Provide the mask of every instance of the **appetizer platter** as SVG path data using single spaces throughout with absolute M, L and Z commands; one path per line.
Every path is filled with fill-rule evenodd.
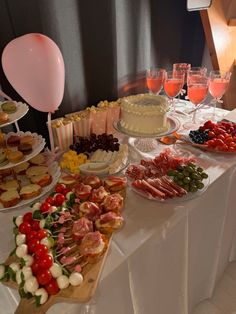
M 139 164 L 133 164 L 129 165 L 126 171 L 126 175 L 129 179 L 132 190 L 137 193 L 148 199 L 162 202 L 170 201 L 175 202 L 189 200 L 203 193 L 206 189 L 209 183 L 209 179 L 207 174 L 203 168 L 199 165 L 199 161 L 194 156 L 190 157 L 183 157 L 176 155 L 176 153 L 170 149 L 166 149 L 157 156 L 152 159 L 147 159 L 149 160 L 142 159 Z
M 127 167 L 128 163 L 128 145 L 120 143 L 118 139 L 111 134 L 104 133 L 100 135 L 92 134 L 88 137 L 77 137 L 75 143 L 70 146 L 70 150 L 63 154 L 60 164 L 62 169 L 70 172 L 71 173 L 78 173 L 80 172 L 86 175 L 95 174 L 100 176 L 113 175 L 117 174 Z
M 228 154 L 232 153 L 236 153 L 236 124 L 232 122 L 221 121 L 217 123 L 211 121 L 207 121 L 196 130 L 190 131 L 189 136 L 189 140 L 193 143 L 195 147 L 211 152 Z
M 26 205 L 35 201 L 40 198 L 44 195 L 52 190 L 56 184 L 61 174 L 60 168 L 57 162 L 53 162 L 50 166 L 36 165 L 26 162 L 13 168 L 9 171 L 2 172 L 1 176 L 2 180 L 0 184 L 0 211 L 10 210 L 18 208 Z
M 0 127 L 3 127 L 13 123 L 19 120 L 20 119 L 28 112 L 29 108 L 27 104 L 21 102 L 11 101 L 3 101 L 5 102 L 0 102 Z
M 32 204 L 32 211 L 28 211 L 22 216 L 13 217 L 13 230 L 16 245 L 6 262 L 0 265 L 0 279 L 3 284 L 11 287 L 18 288 L 21 299 L 16 313 L 45 313 L 50 306 L 58 302 L 87 302 L 91 298 L 95 291 L 113 232 L 117 231 L 123 226 L 124 220 L 122 216 L 122 212 L 124 201 L 123 197 L 127 181 L 125 177 L 108 177 L 103 180 L 96 176 L 81 177 L 77 176 L 62 176 L 59 181 L 64 183 L 58 183 L 55 187 L 55 191 L 43 201 Z
M 17 133 L 11 132 L 6 135 L 6 146 L 1 149 L 0 154 L 0 170 L 11 168 L 29 160 L 38 154 L 42 151 L 45 145 L 45 140 L 42 136 L 37 134 L 38 133 L 24 132 L 21 131 Z

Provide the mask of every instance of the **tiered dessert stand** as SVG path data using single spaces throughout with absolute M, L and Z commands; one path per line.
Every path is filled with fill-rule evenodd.
M 15 113 L 9 114 L 9 121 L 5 123 L 0 125 L 0 129 L 1 128 L 14 123 L 16 127 L 17 133 L 11 132 L 6 135 L 6 140 L 12 135 L 17 135 L 21 136 L 26 135 L 31 135 L 33 138 L 33 142 L 32 151 L 29 155 L 24 155 L 23 159 L 16 163 L 10 162 L 0 168 L 0 170 L 12 168 L 25 162 L 29 160 L 41 152 L 44 148 L 45 144 L 45 140 L 42 136 L 37 134 L 38 133 L 24 132 L 20 131 L 17 121 L 26 115 L 29 109 L 28 105 L 24 103 L 20 102 L 15 102 L 17 109 Z M 56 162 L 53 162 L 49 167 L 49 173 L 52 175 L 53 179 L 50 185 L 46 186 L 47 187 L 42 188 L 42 191 L 40 195 L 34 198 L 29 199 L 20 201 L 17 205 L 11 207 L 5 208 L 0 204 L 0 211 L 3 211 L 11 209 L 15 209 L 24 205 L 31 203 L 37 199 L 41 197 L 51 190 L 58 180 L 60 176 L 60 168 Z M 25 179 L 22 175 L 20 178 L 23 184 Z M 0 105 L 4 102 L 0 102 Z

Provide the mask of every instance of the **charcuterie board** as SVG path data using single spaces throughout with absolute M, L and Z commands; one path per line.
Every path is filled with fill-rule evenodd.
M 21 299 L 21 300 L 14 314 L 18 314 L 33 313 L 42 314 L 46 313 L 48 309 L 52 306 L 57 303 L 63 302 L 72 303 L 70 302 L 79 303 L 83 303 L 87 302 L 91 299 L 95 292 L 98 284 L 101 272 L 106 259 L 107 253 L 110 245 L 103 256 L 98 262 L 94 264 L 90 264 L 86 265 L 83 269 L 84 280 L 82 285 L 76 287 L 70 286 L 66 289 L 62 290 L 57 294 L 50 297 L 46 303 L 37 307 L 34 301 L 29 299 Z M 17 289 L 17 284 L 12 281 L 3 282 L 3 284 L 11 288 Z M 9 257 L 6 262 L 7 265 L 15 261 L 15 258 Z M 111 239 L 110 237 L 109 242 L 110 244 Z

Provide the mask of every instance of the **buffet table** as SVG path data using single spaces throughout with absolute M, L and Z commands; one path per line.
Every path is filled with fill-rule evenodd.
M 198 197 L 184 202 L 178 201 L 158 202 L 145 199 L 128 188 L 124 212 L 125 224 L 122 230 L 114 235 L 98 288 L 94 297 L 88 305 L 58 303 L 50 309 L 47 313 L 130 314 L 191 314 L 195 306 L 202 300 L 211 296 L 216 283 L 222 274 L 228 262 L 236 259 L 236 212 L 235 208 L 236 196 L 234 189 L 236 182 L 236 154 L 225 154 L 207 153 L 195 148 L 191 148 L 191 152 L 200 159 L 209 175 L 210 183 L 207 190 Z M 13 247 L 12 224 L 12 217 L 26 211 L 25 209 L 0 213 L 0 252 L 1 260 L 4 261 Z M 18 292 L 1 285 L 0 290 L 0 299 L 1 313 L 10 314 L 15 311 L 19 299 Z M 138 152 L 131 146 L 131 158 L 136 159 Z M 176 149 L 181 149 L 188 154 L 185 147 L 176 146 Z M 184 120 L 186 116 L 180 115 L 180 120 Z M 158 151 L 166 147 L 159 145 Z M 203 109 L 202 116 L 208 110 Z M 227 112 L 221 110 L 222 116 Z

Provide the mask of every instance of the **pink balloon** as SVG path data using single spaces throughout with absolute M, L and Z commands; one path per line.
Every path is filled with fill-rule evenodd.
M 64 92 L 65 72 L 63 57 L 58 47 L 53 40 L 45 35 L 34 33 L 24 35 L 13 40 L 5 46 L 2 56 L 2 64 L 4 72 L 8 80 L 16 91 L 24 98 L 26 102 L 39 111 L 48 112 L 54 112 L 59 106 L 62 100 Z

